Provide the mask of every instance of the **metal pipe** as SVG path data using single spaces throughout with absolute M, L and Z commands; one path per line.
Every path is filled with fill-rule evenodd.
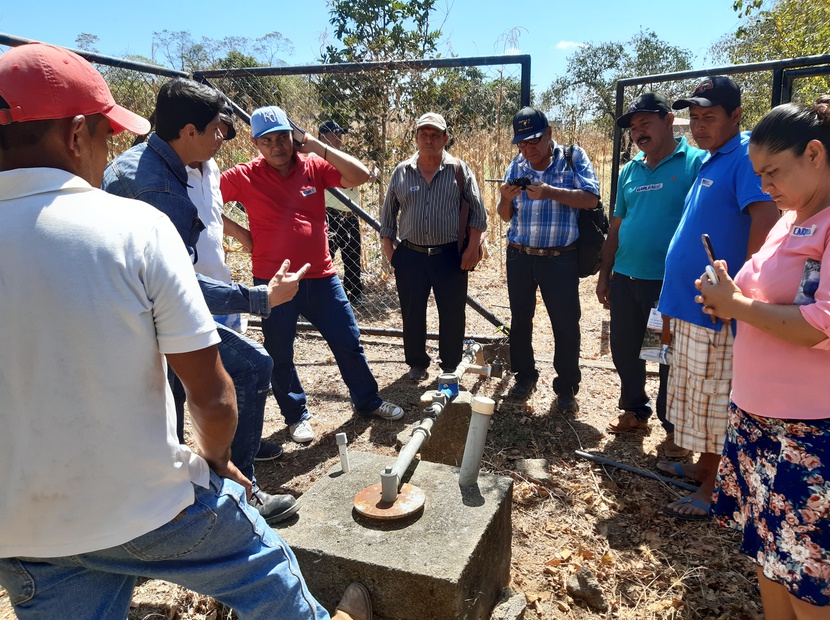
M 663 476 L 647 470 L 636 468 L 632 466 L 589 453 L 577 450 L 575 454 L 583 458 L 599 463 L 621 469 L 643 476 L 654 479 L 691 491 L 697 491 L 698 487 L 674 478 Z
M 503 55 L 411 60 L 398 60 L 324 64 L 272 67 L 256 67 L 194 71 L 194 78 L 205 77 L 210 78 L 293 75 L 358 73 L 383 70 L 420 69 L 465 67 L 489 65 L 503 65 L 518 64 L 522 66 L 523 79 L 526 73 L 527 86 L 529 87 L 530 55 Z M 523 102 L 526 95 L 529 101 L 529 88 L 528 92 L 522 95 Z
M 394 503 L 397 497 L 402 477 L 425 441 L 429 439 L 434 422 L 443 410 L 448 400 L 447 395 L 442 392 L 433 396 L 433 401 L 424 411 L 424 417 L 418 426 L 413 429 L 411 438 L 401 450 L 394 465 L 390 467 L 385 467 L 381 472 L 382 501 L 386 503 Z
M 398 328 L 378 328 L 359 325 L 361 336 L 365 336 L 402 337 L 403 333 L 402 329 Z M 500 344 L 505 342 L 505 336 L 471 335 L 469 338 L 478 342 L 488 344 Z M 317 328 L 308 322 L 298 321 L 297 326 L 297 331 L 305 332 L 309 331 L 318 332 Z M 249 320 L 249 327 L 257 329 L 261 329 L 262 322 L 259 318 L 252 316 Z M 440 335 L 436 332 L 427 332 L 427 339 L 437 341 Z
M 64 48 L 84 58 L 90 62 L 119 68 L 126 69 L 153 74 L 165 77 L 178 77 L 189 78 L 190 74 L 160 66 L 101 54 L 84 50 L 69 48 Z M 5 33 L 0 33 L 0 45 L 4 45 L 13 47 L 30 43 L 37 40 L 13 36 Z
M 459 477 L 459 487 L 467 487 L 476 485 L 488 431 L 495 404 L 492 399 L 484 397 L 475 397 L 472 404 L 472 411 Z

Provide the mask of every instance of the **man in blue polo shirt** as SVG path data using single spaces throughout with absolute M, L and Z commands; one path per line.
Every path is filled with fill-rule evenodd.
M 577 412 L 578 408 L 575 398 L 581 378 L 579 367 L 580 333 L 579 322 L 581 314 L 578 287 L 579 283 L 576 252 L 578 209 L 591 209 L 597 205 L 600 190 L 592 165 L 585 152 L 574 145 L 568 158 L 564 146 L 556 144 L 546 117 L 542 112 L 526 106 L 513 119 L 514 137 L 519 153 L 509 166 L 505 175 L 506 181 L 529 176 L 533 183 L 525 189 L 504 182 L 500 187 L 500 198 L 497 210 L 502 220 L 509 223 L 506 257 L 508 290 L 511 313 L 510 358 L 511 368 L 516 374 L 516 381 L 510 392 L 511 398 L 526 399 L 532 393 L 539 375 L 535 362 L 532 344 L 533 319 L 536 306 L 536 290 L 540 289 L 550 319 L 555 341 L 553 389 L 557 397 L 555 405 L 561 411 Z
M 702 312 L 700 305 L 695 303 L 695 283 L 709 262 L 700 239 L 703 233 L 709 234 L 718 258 L 726 260 L 730 276 L 734 277 L 747 258 L 759 248 L 779 216 L 776 205 L 762 189 L 748 157 L 749 132 L 740 133 L 741 106 L 740 88 L 728 77 L 717 76 L 704 79 L 689 98 L 676 101 L 672 107 L 676 109 L 690 108 L 690 128 L 697 144 L 709 152 L 687 197 L 683 217 L 669 247 L 663 288 L 658 309 L 663 315 L 672 317 L 673 335 L 673 360 L 670 368 L 667 407 L 668 418 L 675 426 L 675 440 L 678 445 L 701 454 L 697 463 L 689 465 L 668 462 L 658 463 L 658 468 L 667 473 L 691 478 L 701 482 L 698 491 L 667 506 L 666 511 L 680 519 L 691 520 L 708 519 L 713 488 L 726 431 L 732 372 L 732 348 L 733 330 Z
M 652 403 L 645 390 L 646 362 L 639 357 L 650 313 L 656 306 L 661 292 L 667 249 L 682 215 L 686 194 L 697 176 L 705 151 L 690 146 L 684 137 L 675 139 L 673 133 L 673 115 L 668 101 L 659 94 L 647 93 L 640 96 L 616 122 L 619 127 L 630 130 L 632 142 L 642 150 L 620 173 L 615 209 L 603 254 L 596 290 L 599 302 L 610 309 L 610 343 L 612 358 L 620 378 L 621 390 L 618 406 L 624 412 L 607 427 L 612 434 L 648 429 L 648 419 L 652 412 Z M 681 456 L 689 452 L 673 444 L 674 427 L 666 418 L 666 393 L 668 366 L 661 363 L 659 389 L 656 404 L 657 415 L 667 435 L 663 448 L 667 456 Z

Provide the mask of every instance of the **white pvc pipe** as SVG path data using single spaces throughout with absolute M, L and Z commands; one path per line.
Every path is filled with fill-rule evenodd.
M 459 477 L 459 487 L 466 487 L 476 485 L 490 422 L 495 403 L 492 399 L 484 397 L 475 397 L 472 404 L 472 412 Z
M 338 446 L 341 463 L 341 468 L 344 473 L 349 473 L 350 467 L 347 445 L 347 438 L 346 433 L 336 433 L 336 443 Z

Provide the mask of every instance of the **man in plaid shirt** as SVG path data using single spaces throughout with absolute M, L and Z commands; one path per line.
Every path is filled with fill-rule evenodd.
M 520 151 L 507 169 L 504 182 L 500 187 L 499 216 L 508 223 L 507 276 L 511 315 L 511 368 L 517 376 L 509 396 L 519 399 L 527 399 L 534 389 L 538 376 L 532 345 L 533 320 L 536 304 L 536 292 L 539 287 L 551 322 L 555 343 L 553 388 L 557 396 L 556 406 L 562 411 L 576 412 L 579 408 L 575 399 L 581 378 L 579 367 L 580 334 L 579 321 L 581 313 L 579 297 L 576 243 L 578 236 L 578 209 L 593 209 L 599 200 L 599 185 L 590 161 L 581 147 L 573 146 L 566 157 L 566 147 L 556 144 L 546 117 L 542 112 L 526 106 L 513 118 L 514 142 Z M 532 183 L 524 188 L 506 182 L 528 176 Z

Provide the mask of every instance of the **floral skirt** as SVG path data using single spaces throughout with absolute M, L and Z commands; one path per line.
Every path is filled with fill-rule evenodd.
M 830 448 L 830 420 L 792 420 L 758 417 L 743 411 L 731 403 L 728 429 L 714 493 L 713 513 L 720 524 L 743 531 L 741 551 L 756 561 L 767 578 L 786 587 L 792 595 L 811 604 L 822 606 L 830 604 Z

